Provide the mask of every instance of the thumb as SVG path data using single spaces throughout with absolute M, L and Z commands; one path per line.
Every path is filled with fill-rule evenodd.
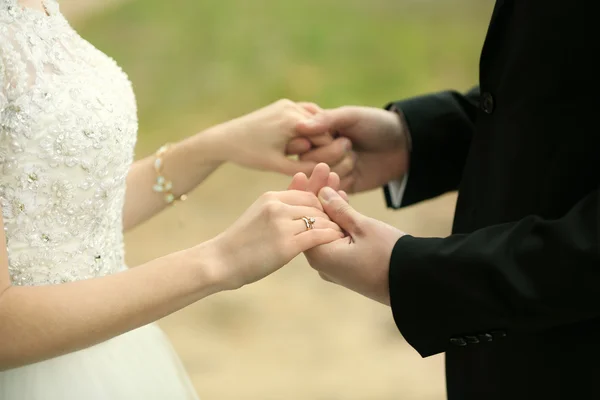
M 360 235 L 360 227 L 361 223 L 365 217 L 354 209 L 348 203 L 340 194 L 330 187 L 323 187 L 319 193 L 319 199 L 323 206 L 325 212 L 330 218 L 334 222 L 351 236 Z
M 327 110 L 322 111 L 310 118 L 304 119 L 298 122 L 296 128 L 298 134 L 308 136 L 324 134 L 337 131 L 342 130 L 352 124 L 355 117 L 355 115 L 349 107 L 341 107 L 340 108 Z

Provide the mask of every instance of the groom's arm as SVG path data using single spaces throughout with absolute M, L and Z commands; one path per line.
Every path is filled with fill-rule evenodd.
M 492 341 L 510 334 L 515 336 L 580 322 L 600 317 L 600 188 L 588 194 L 561 219 L 550 220 L 531 215 L 519 221 L 487 227 L 466 235 L 453 235 L 447 238 L 420 238 L 405 236 L 398 240 L 392 252 L 389 271 L 389 287 L 392 311 L 397 325 L 403 336 L 423 357 L 443 352 L 455 346 L 464 347 L 479 341 Z
M 458 189 L 474 130 L 476 116 L 478 112 L 479 94 L 479 87 L 475 87 L 465 94 L 461 94 L 454 91 L 446 91 L 417 97 L 388 104 L 386 109 L 396 111 L 403 120 L 410 136 L 412 150 L 410 154 L 409 172 L 402 180 L 391 182 L 384 187 L 388 207 L 397 208 L 408 206 Z

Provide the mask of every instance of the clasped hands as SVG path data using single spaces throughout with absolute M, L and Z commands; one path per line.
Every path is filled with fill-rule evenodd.
M 390 257 L 396 241 L 404 234 L 400 230 L 359 213 L 348 204 L 346 192 L 354 193 L 375 188 L 403 175 L 407 161 L 405 136 L 398 116 L 385 110 L 363 107 L 343 107 L 332 110 L 323 110 L 311 103 L 294 103 L 285 99 L 233 122 L 234 140 L 225 141 L 232 146 L 226 153 L 235 163 L 257 168 L 274 170 L 291 175 L 296 173 L 287 191 L 266 193 L 258 199 L 234 225 L 214 239 L 213 247 L 226 267 L 220 270 L 227 289 L 235 289 L 262 279 L 286 264 L 298 255 L 304 253 L 309 263 L 325 280 L 338 284 L 384 304 L 389 304 L 388 278 Z M 303 217 L 315 218 L 314 229 L 307 230 Z M 283 153 L 299 156 L 297 160 L 288 159 Z
M 217 251 L 216 259 L 221 260 L 224 268 L 220 268 L 218 281 L 226 283 L 225 290 L 233 290 L 260 280 L 287 264 L 300 253 L 304 253 L 311 266 L 326 280 L 340 285 L 381 303 L 389 305 L 388 273 L 391 254 L 397 240 L 404 235 L 401 231 L 380 221 L 365 216 L 353 209 L 347 201 L 345 192 L 339 191 L 340 179 L 326 164 L 318 164 L 309 178 L 303 173 L 296 173 L 287 191 L 265 193 L 227 230 L 212 240 L 206 247 Z M 303 217 L 314 218 L 313 229 L 307 229 Z
M 389 305 L 389 294 L 388 279 L 390 256 L 396 241 L 403 235 L 401 231 L 377 220 L 364 216 L 351 207 L 344 191 L 339 191 L 340 180 L 337 174 L 330 172 L 330 168 L 325 164 L 318 164 L 309 179 L 303 172 L 295 175 L 288 189 L 308 192 L 316 195 L 324 211 L 320 218 L 329 218 L 344 233 L 343 237 L 307 250 L 304 253 L 310 265 L 327 281 L 338 284 L 379 302 Z
M 340 189 L 356 192 L 372 189 L 400 176 L 407 167 L 405 136 L 398 117 L 387 111 L 364 107 L 344 107 L 333 110 L 322 110 L 316 105 L 303 106 L 314 115 L 311 119 L 302 121 L 296 126 L 299 134 L 321 134 L 326 131 L 335 131 L 341 133 L 332 144 L 324 145 L 300 155 L 300 160 L 323 161 L 327 164 L 318 164 L 308 178 L 304 173 L 296 173 L 288 190 L 306 191 L 317 195 L 326 216 L 344 232 L 345 236 L 330 243 L 320 245 L 304 252 L 309 263 L 325 280 L 338 284 L 379 302 L 389 305 L 389 285 L 388 280 L 390 257 L 395 244 L 404 233 L 389 225 L 361 214 L 350 206 L 346 192 Z M 335 172 L 331 172 L 328 165 L 332 165 Z

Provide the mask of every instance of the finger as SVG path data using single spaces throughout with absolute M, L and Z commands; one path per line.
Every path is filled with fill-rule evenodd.
M 306 138 L 302 137 L 297 137 L 290 140 L 286 147 L 286 155 L 299 155 L 309 151 L 312 147 L 311 141 Z
M 319 147 L 301 155 L 301 160 L 306 161 L 323 162 L 331 166 L 335 165 L 342 161 L 352 150 L 352 142 L 348 139 L 343 137 L 334 140 L 331 144 Z
M 301 107 L 307 111 L 312 114 L 316 114 L 324 110 L 321 107 L 314 103 L 310 102 L 298 102 L 297 104 Z
M 331 123 L 330 118 L 327 117 L 329 111 L 324 111 L 318 113 L 311 118 L 304 119 L 296 123 L 296 131 L 303 135 L 311 135 L 324 134 L 332 131 Z
M 320 132 L 316 131 L 307 133 L 301 133 L 296 128 L 295 132 L 298 136 L 304 139 L 309 141 L 312 147 L 318 147 L 328 145 L 332 143 L 334 139 L 332 135 L 328 131 Z M 322 111 L 317 105 L 309 103 L 300 103 L 303 104 L 308 104 L 309 109 L 302 107 L 298 109 L 298 116 L 297 121 L 308 120 L 312 118 L 315 113 Z M 288 153 L 291 154 L 301 154 L 299 153 Z
M 314 193 L 306 191 L 294 190 L 278 192 L 274 195 L 279 201 L 285 204 L 292 206 L 302 206 L 311 207 L 311 209 L 321 210 L 323 209 L 321 203 Z
M 339 241 L 343 241 L 344 236 L 341 232 L 331 229 L 313 229 L 299 234 L 294 237 L 293 240 L 298 252 L 303 252 L 318 246 Z
M 319 163 L 314 169 L 309 179 L 307 190 L 309 192 L 313 192 L 316 196 L 321 188 L 327 185 L 328 177 L 329 179 L 330 169 L 328 165 L 323 163 Z
M 303 217 L 309 217 L 325 219 L 326 220 L 330 220 L 326 213 L 320 208 L 316 208 L 312 206 L 288 206 L 284 210 L 285 217 L 291 220 L 299 220 Z
M 329 220 L 329 218 L 313 217 L 315 222 L 312 224 L 312 228 L 307 228 L 306 222 L 302 219 L 298 219 L 291 221 L 290 228 L 293 233 L 297 235 L 307 231 L 311 229 L 332 229 L 337 231 L 342 232 L 341 228 L 336 224 Z
M 328 131 L 323 132 L 313 131 L 315 132 L 302 133 L 296 129 L 293 130 L 297 138 L 301 138 L 309 141 L 312 147 L 318 147 L 331 144 L 334 139 L 332 135 Z M 303 108 L 296 108 L 294 115 L 296 121 L 295 125 L 297 125 L 298 121 L 308 120 L 313 117 L 313 113 Z
M 324 210 L 333 222 L 337 223 L 341 228 L 353 237 L 362 235 L 360 228 L 364 222 L 365 217 L 352 208 L 336 191 L 325 186 L 319 193 L 319 199 L 323 205 Z
M 343 190 L 339 190 L 338 193 L 346 202 L 349 202 L 349 198 L 348 194 L 344 191 Z
M 332 188 L 336 191 L 340 189 L 340 178 L 338 174 L 334 172 L 330 172 L 326 185 L 327 186 Z
M 297 131 L 304 135 L 311 135 L 321 133 L 340 131 L 356 122 L 357 114 L 354 107 L 341 107 L 336 109 L 326 110 L 319 112 L 310 119 L 303 120 L 298 122 L 296 127 Z
M 298 121 L 304 121 L 309 120 L 315 115 L 309 111 L 303 108 L 299 108 L 297 111 L 296 123 L 296 127 L 295 132 L 298 137 L 303 137 L 311 142 L 312 146 L 317 147 L 330 144 L 334 139 L 330 132 L 326 131 L 322 132 L 316 131 L 305 133 L 301 133 L 297 128 Z
M 308 184 L 308 177 L 303 173 L 297 173 L 293 178 L 287 190 L 306 191 Z
M 329 145 L 333 143 L 334 139 L 331 134 L 327 133 L 322 135 L 312 136 L 307 137 L 307 140 L 309 140 L 312 146 L 316 148 Z
M 355 164 L 355 157 L 352 153 L 344 157 L 342 161 L 332 167 L 332 171 L 336 173 L 340 177 L 344 178 L 352 174 L 354 170 Z

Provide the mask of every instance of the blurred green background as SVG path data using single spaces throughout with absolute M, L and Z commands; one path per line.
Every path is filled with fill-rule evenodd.
M 63 0 L 60 5 L 83 36 L 117 61 L 130 76 L 138 97 L 140 124 L 138 156 L 148 155 L 164 142 L 177 140 L 215 124 L 261 107 L 280 98 L 314 101 L 325 107 L 355 104 L 380 107 L 391 101 L 421 93 L 450 88 L 464 90 L 476 82 L 479 55 L 493 4 L 492 0 L 252 0 L 77 0 Z M 320 280 L 301 256 L 277 274 L 238 292 L 220 294 L 167 318 L 161 323 L 183 360 L 202 399 L 358 399 L 444 399 L 443 356 L 422 359 L 401 339 L 388 309 Z M 289 178 L 225 165 L 192 195 L 190 201 L 165 213 L 128 235 L 128 261 L 131 266 L 165 253 L 196 244 L 221 232 L 263 191 L 283 189 Z M 455 197 L 451 194 L 396 213 L 385 209 L 380 191 L 353 196 L 352 203 L 362 212 L 385 221 L 415 235 L 434 236 L 449 234 Z
M 388 100 L 448 87 L 465 89 L 477 79 L 478 56 L 487 24 L 491 1 L 457 0 L 446 1 L 368 0 L 218 0 L 134 0 L 89 18 L 80 26 L 82 34 L 98 47 L 113 56 L 131 76 L 138 94 L 142 137 L 163 135 L 166 130 L 179 136 L 192 132 L 207 124 L 234 117 L 283 97 L 299 100 L 313 100 L 326 107 L 351 103 L 381 106 Z M 181 120 L 182 115 L 192 119 L 192 126 Z M 182 126 L 172 129 L 174 123 Z

